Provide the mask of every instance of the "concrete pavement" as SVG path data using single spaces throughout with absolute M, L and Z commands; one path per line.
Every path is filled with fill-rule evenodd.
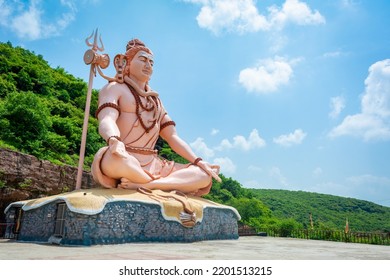
M 390 246 L 349 243 L 299 239 L 251 236 L 241 237 L 237 240 L 219 240 L 190 243 L 131 243 L 112 245 L 98 245 L 87 247 L 79 246 L 75 247 L 19 242 L 12 240 L 0 240 L 0 260 L 28 260 L 32 259 L 43 260 L 117 260 L 123 259 L 144 260 L 390 260 Z

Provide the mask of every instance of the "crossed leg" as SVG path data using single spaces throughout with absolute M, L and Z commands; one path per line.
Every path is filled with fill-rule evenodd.
M 118 185 L 118 187 L 128 189 L 136 189 L 140 187 L 148 188 L 152 190 L 157 189 L 165 191 L 179 190 L 184 193 L 191 194 L 199 196 L 207 194 L 209 192 L 211 185 L 211 177 L 197 166 L 190 166 L 173 172 L 166 177 L 162 177 L 145 183 L 135 183 L 130 180 L 126 178 L 121 178 L 121 184 Z
M 137 159 L 131 155 L 124 157 L 120 157 L 112 153 L 108 150 L 102 159 L 101 166 L 102 171 L 105 175 L 115 179 L 120 179 L 121 183 L 117 186 L 120 188 L 131 189 L 136 189 L 140 187 L 151 189 L 157 189 L 165 191 L 179 190 L 180 191 L 187 194 L 191 194 L 199 196 L 207 194 L 210 190 L 212 182 L 211 176 L 210 176 L 198 166 L 190 165 L 175 164 L 174 171 L 167 176 L 154 179 L 148 173 L 144 171 Z

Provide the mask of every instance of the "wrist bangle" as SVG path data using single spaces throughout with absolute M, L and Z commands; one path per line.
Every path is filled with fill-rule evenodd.
M 194 160 L 193 165 L 197 165 L 199 162 L 200 161 L 203 159 L 199 157 Z
M 111 138 L 115 138 L 119 141 L 121 142 L 123 140 L 118 136 L 111 136 L 107 139 L 106 143 L 107 142 L 108 145 L 109 143 L 109 142 Z

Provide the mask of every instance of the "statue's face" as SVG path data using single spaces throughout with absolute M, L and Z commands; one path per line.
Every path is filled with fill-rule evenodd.
M 146 52 L 141 50 L 142 51 L 137 52 L 135 56 L 133 58 L 130 63 L 130 78 L 137 81 L 142 82 L 148 82 L 153 72 L 153 56 L 150 54 Z

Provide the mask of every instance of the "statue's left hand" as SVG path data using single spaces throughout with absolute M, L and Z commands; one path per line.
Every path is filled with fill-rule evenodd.
M 198 162 L 197 165 L 198 166 L 208 174 L 213 177 L 213 178 L 219 182 L 222 182 L 221 178 L 217 175 L 219 175 L 220 166 L 218 165 L 213 165 L 209 163 L 202 160 Z

